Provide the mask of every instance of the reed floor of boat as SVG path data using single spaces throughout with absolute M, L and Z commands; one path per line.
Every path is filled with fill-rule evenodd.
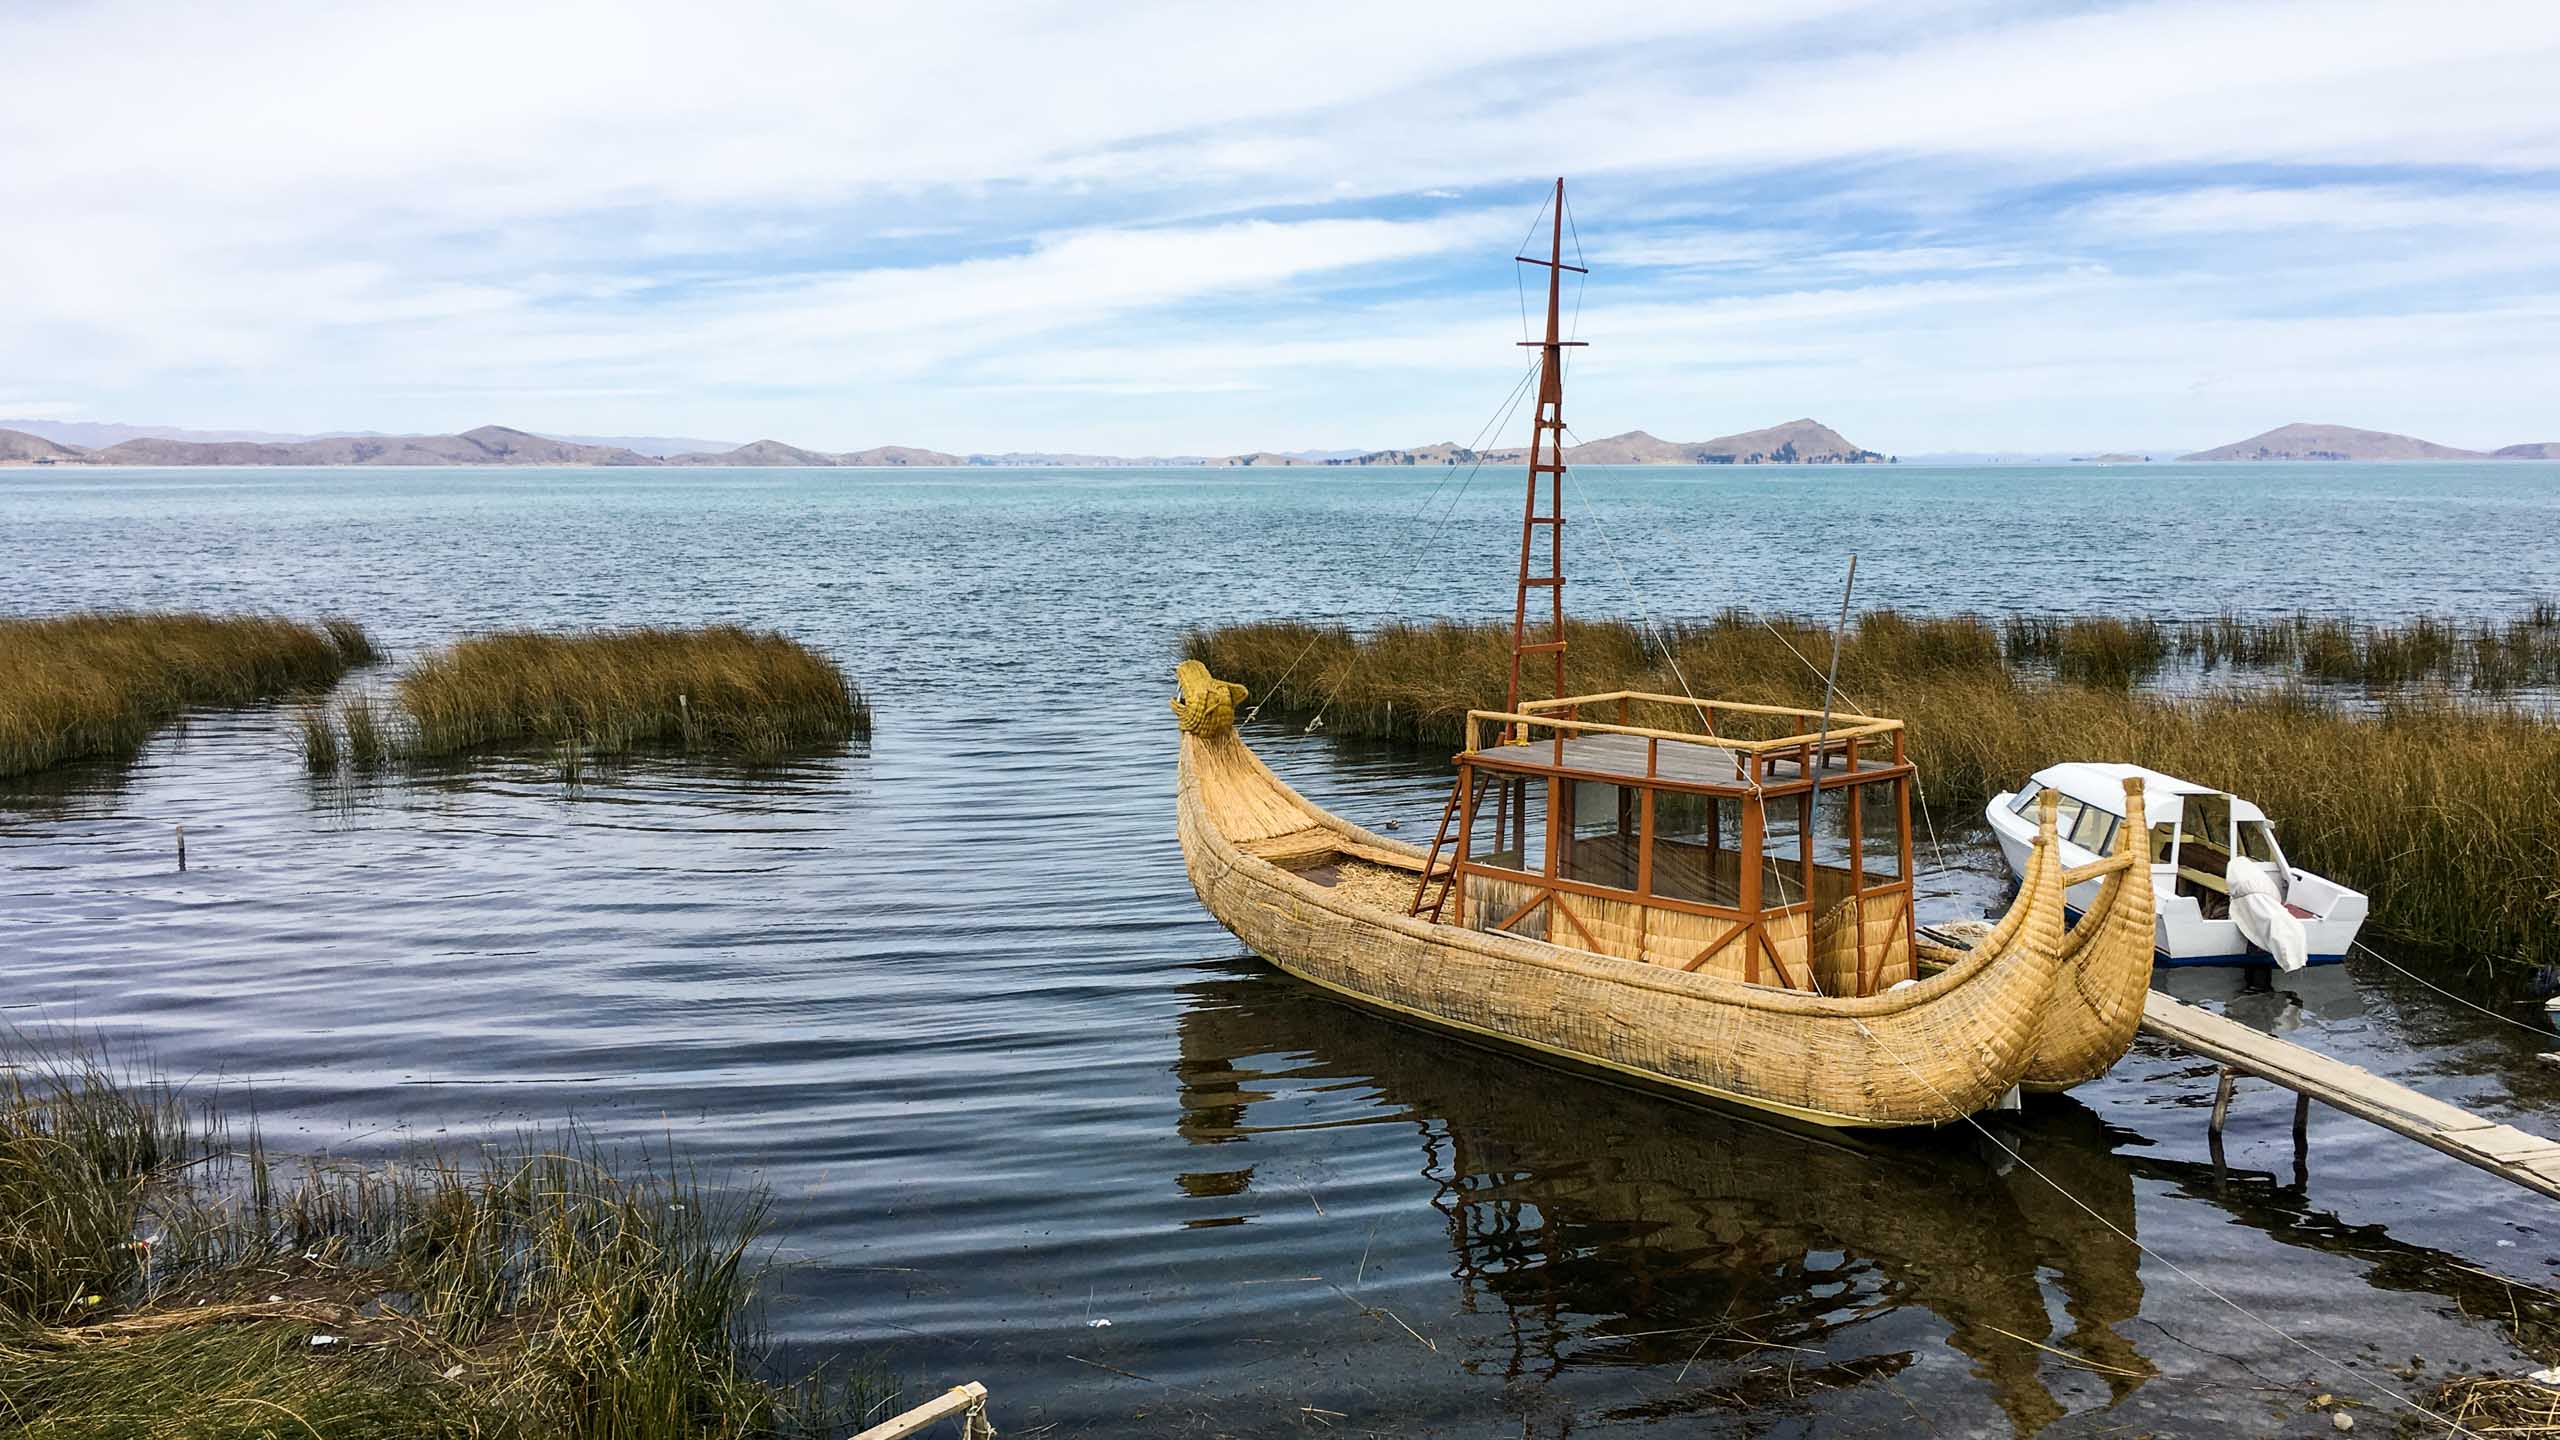
M 1323 862 L 1303 868 L 1289 867 L 1303 879 L 1382 910 L 1401 915 L 1408 912 L 1414 900 L 1419 876 L 1417 871 L 1396 868 L 1338 853 Z

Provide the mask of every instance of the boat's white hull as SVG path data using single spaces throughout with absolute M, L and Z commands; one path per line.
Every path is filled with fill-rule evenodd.
M 2174 893 L 2175 876 L 2166 866 L 2154 866 L 2156 965 L 2228 965 L 2273 963 L 2269 955 L 2251 946 L 2234 920 L 2205 918 L 2195 897 Z M 2289 901 L 2312 914 L 2302 920 L 2311 964 L 2342 962 L 2367 917 L 2366 897 L 2296 868 L 2287 887 Z M 2013 880 L 2023 874 L 2034 834 L 2015 834 L 2021 819 L 1996 800 L 1985 813 Z M 2065 897 L 2074 920 L 2095 900 L 2100 882 L 2093 879 L 2071 887 Z M 2065 866 L 2082 866 L 2100 858 L 2067 841 L 2059 842 Z

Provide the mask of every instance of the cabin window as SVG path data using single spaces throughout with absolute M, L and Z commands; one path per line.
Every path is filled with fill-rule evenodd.
M 1867 784 L 1858 790 L 1859 814 L 1859 866 L 1866 886 L 1899 881 L 1902 873 L 1901 834 L 1901 788 L 1906 782 L 1898 780 Z
M 1740 803 L 1699 794 L 1662 790 L 1654 795 L 1654 852 L 1650 894 L 1686 902 L 1730 907 L 1739 903 Z
M 1545 872 L 1549 780 L 1496 774 L 1478 804 L 1471 824 L 1469 850 L 1471 863 L 1537 874 Z
M 2172 822 L 2160 822 L 2150 826 L 2150 864 L 2163 865 L 2171 863 L 2176 852 L 2176 825 Z
M 2181 869 L 2201 871 L 2218 878 L 2224 873 L 2230 858 L 2231 817 L 2228 798 L 2220 795 L 2189 796 L 2183 805 L 2180 863 Z
M 2045 787 L 2039 782 L 2031 780 L 2015 795 L 2011 805 L 2013 812 L 2023 815 L 2028 814 L 2036 799 Z
M 2084 809 L 2083 803 L 2074 797 L 2062 796 L 2059 801 L 2056 817 L 2057 836 L 2068 836 L 2072 834 Z
M 1561 786 L 1571 806 L 1562 828 L 1569 842 L 1559 856 L 1558 875 L 1590 885 L 1629 890 L 1636 888 L 1642 794 L 1637 788 L 1602 782 L 1580 781 Z
M 2239 822 L 2238 835 L 2241 853 L 2251 860 L 2282 868 L 2282 857 L 2276 845 L 2269 822 L 2261 820 Z
M 1802 796 L 1790 796 L 1767 801 L 1764 806 L 1763 860 L 1761 905 L 1771 910 L 1803 904 L 1808 900 L 1803 862 L 1805 838 L 1801 822 Z
M 2085 805 L 2076 822 L 2069 832 L 2069 838 L 2082 849 L 2103 855 L 2111 845 L 2120 822 L 2119 817 L 2094 805 Z

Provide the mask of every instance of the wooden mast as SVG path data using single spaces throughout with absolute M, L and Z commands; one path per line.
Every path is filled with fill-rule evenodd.
M 1544 340 L 1519 342 L 1541 347 L 1541 371 L 1528 460 L 1506 706 L 1508 713 L 1520 713 L 1524 657 L 1543 652 L 1552 658 L 1550 699 L 1566 694 L 1561 501 L 1563 473 L 1562 349 L 1581 342 L 1565 342 L 1560 335 L 1560 284 L 1562 272 L 1588 273 L 1582 267 L 1563 264 L 1560 257 L 1564 220 L 1564 180 L 1557 179 L 1552 204 L 1550 256 L 1544 260 L 1518 255 L 1517 262 L 1545 266 L 1549 271 Z M 1532 589 L 1546 589 L 1549 599 L 1548 636 L 1534 643 L 1529 637 L 1529 599 Z M 1537 533 L 1543 526 L 1549 541 L 1544 572 L 1534 573 Z M 1539 510 L 1540 475 L 1548 478 L 1548 505 L 1543 513 Z

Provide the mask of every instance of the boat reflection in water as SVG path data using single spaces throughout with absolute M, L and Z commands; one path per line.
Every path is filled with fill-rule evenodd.
M 1537 1382 L 1576 1366 L 1667 1366 L 1698 1372 L 1683 1408 L 1763 1401 L 1747 1372 L 1792 1394 L 1878 1382 L 1931 1359 L 1906 1325 L 1866 1326 L 1914 1306 L 1932 1312 L 2020 1435 L 2033 1434 L 2070 1411 L 2120 1402 L 2155 1371 L 2116 1327 L 2138 1314 L 2144 1294 L 2133 1233 L 2134 1173 L 2112 1150 L 2117 1137 L 2080 1104 L 2057 1096 L 2000 1123 L 2020 1150 L 2105 1220 L 2104 1226 L 2035 1174 L 1963 1130 L 1884 1141 L 1791 1127 L 1629 1092 L 1401 1026 L 1252 965 L 1193 985 L 1180 1026 L 1182 1134 L 1206 1147 L 1292 1130 L 1279 1104 L 1257 1125 L 1256 1104 L 1309 1090 L 1373 1084 L 1379 1104 L 1415 1126 L 1419 1162 L 1446 1223 L 1460 1310 L 1507 1310 L 1506 1380 Z M 1252 1170 L 1204 1168 L 1185 1185 L 1199 1194 L 1246 1192 Z M 2068 1318 L 2058 1333 L 2048 1307 L 2047 1282 Z M 2077 1368 L 2038 1346 L 2079 1357 Z

